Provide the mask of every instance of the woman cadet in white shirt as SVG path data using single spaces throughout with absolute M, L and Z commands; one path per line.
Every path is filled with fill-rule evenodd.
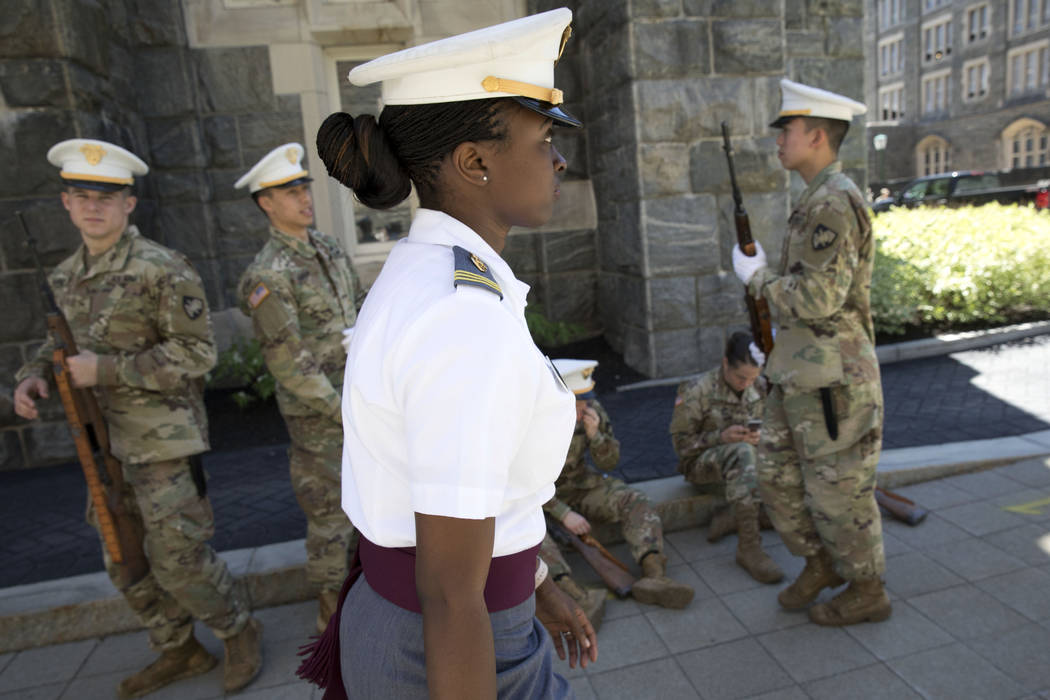
M 361 536 L 359 555 L 364 574 L 345 587 L 336 625 L 342 689 L 335 675 L 325 697 L 376 698 L 572 698 L 569 684 L 553 671 L 552 636 L 560 656 L 584 664 L 597 658 L 597 640 L 585 615 L 547 579 L 536 554 L 546 528 L 541 507 L 552 495 L 575 426 L 574 397 L 531 339 L 523 316 L 529 286 L 518 280 L 501 256 L 510 227 L 538 227 L 550 220 L 565 162 L 553 143 L 553 127 L 581 125 L 558 106 L 563 96 L 554 87 L 553 67 L 570 32 L 571 12 L 563 8 L 387 55 L 353 69 L 349 80 L 357 86 L 382 81 L 381 116 L 332 114 L 318 131 L 317 148 L 330 173 L 370 207 L 384 209 L 404 201 L 414 183 L 420 204 L 407 237 L 395 244 L 360 313 L 349 347 L 342 400 L 344 434 L 342 504 Z

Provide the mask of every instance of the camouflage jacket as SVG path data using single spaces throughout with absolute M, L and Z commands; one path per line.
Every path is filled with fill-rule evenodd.
M 749 418 L 761 418 L 768 389 L 765 378 L 761 376 L 739 395 L 726 383 L 721 365 L 693 379 L 682 383 L 678 388 L 670 426 L 672 442 L 679 461 L 679 471 L 685 474 L 685 466 L 697 460 L 706 450 L 721 444 L 720 433 L 731 425 L 745 425 Z
M 607 413 L 597 400 L 592 400 L 588 403 L 599 415 L 599 428 L 593 439 L 588 439 L 582 422 L 577 422 L 563 469 L 555 484 L 556 495 L 543 506 L 544 510 L 560 522 L 572 508 L 566 502 L 575 492 L 589 490 L 598 484 L 604 476 L 588 467 L 586 456 L 588 449 L 595 465 L 603 471 L 610 471 L 616 468 L 620 454 L 619 443 L 614 436 L 611 422 Z
M 309 243 L 270 227 L 270 238 L 241 277 L 239 289 L 242 310 L 251 316 L 256 337 L 260 344 L 269 370 L 277 381 L 276 394 L 281 412 L 286 416 L 323 415 L 341 423 L 340 404 L 346 353 L 341 343 L 343 330 L 352 327 L 356 322 L 360 284 L 348 258 L 335 240 L 314 229 L 308 230 Z
M 109 428 L 113 455 L 122 461 L 138 464 L 174 459 L 207 451 L 207 420 L 203 400 L 203 378 L 217 358 L 208 307 L 200 278 L 185 257 L 140 235 L 136 227 L 130 225 L 117 242 L 87 269 L 84 245 L 51 272 L 49 279 L 57 303 L 65 315 L 79 349 L 98 353 L 98 385 L 94 388 Z M 18 382 L 30 375 L 52 378 L 49 361 L 55 344 L 49 339 L 17 374 Z
M 777 311 L 779 327 L 765 373 L 772 383 L 781 385 L 786 393 L 814 390 L 821 387 L 863 383 L 879 380 L 879 368 L 874 346 L 874 332 L 870 308 L 870 289 L 875 252 L 870 217 L 856 185 L 841 172 L 841 163 L 835 161 L 822 170 L 809 184 L 790 216 L 778 272 L 768 267 L 760 269 L 748 283 L 750 293 L 764 296 Z

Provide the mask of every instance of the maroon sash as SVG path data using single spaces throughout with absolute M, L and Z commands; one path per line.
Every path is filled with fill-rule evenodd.
M 341 671 L 338 627 L 344 602 L 349 591 L 361 573 L 365 572 L 368 583 L 381 597 L 406 610 L 421 613 L 415 582 L 415 547 L 389 548 L 378 546 L 362 535 L 349 572 L 339 596 L 337 607 L 323 634 L 314 641 L 301 647 L 297 655 L 306 657 L 295 674 L 325 690 L 322 700 L 346 700 Z M 539 544 L 519 553 L 492 558 L 484 592 L 485 603 L 490 613 L 511 608 L 525 601 L 534 592 L 534 575 Z

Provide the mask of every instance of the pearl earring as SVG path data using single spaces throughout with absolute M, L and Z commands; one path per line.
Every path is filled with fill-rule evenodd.
M 482 179 L 485 183 L 486 182 L 488 181 L 488 177 L 487 175 L 483 175 Z

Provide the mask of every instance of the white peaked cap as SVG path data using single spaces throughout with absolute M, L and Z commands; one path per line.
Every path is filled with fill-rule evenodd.
M 416 105 L 513 96 L 525 106 L 565 124 L 578 127 L 581 123 L 556 106 L 563 102 L 563 93 L 554 87 L 554 67 L 571 32 L 572 12 L 565 7 L 553 10 L 406 49 L 374 59 L 351 70 L 348 77 L 352 84 L 360 87 L 382 81 L 382 104 L 387 105 Z
M 48 150 L 47 157 L 49 162 L 60 169 L 60 177 L 66 182 L 93 189 L 113 190 L 132 185 L 136 175 L 141 176 L 147 174 L 149 169 L 145 162 L 129 151 L 119 146 L 105 141 L 89 139 L 71 139 L 57 143 Z
M 313 181 L 301 163 L 304 153 L 304 146 L 294 142 L 284 144 L 272 150 L 262 158 L 245 174 L 235 184 L 235 188 L 249 187 L 251 194 L 266 188 L 292 185 Z
M 854 116 L 866 113 L 867 108 L 864 104 L 839 94 L 799 83 L 786 79 L 780 81 L 782 96 L 781 110 L 777 117 L 769 126 L 779 128 L 786 120 L 799 116 L 818 117 L 851 122 Z
M 568 388 L 576 395 L 586 394 L 594 389 L 595 385 L 593 373 L 599 362 L 593 360 L 577 359 L 554 359 L 552 362 L 564 380 Z

